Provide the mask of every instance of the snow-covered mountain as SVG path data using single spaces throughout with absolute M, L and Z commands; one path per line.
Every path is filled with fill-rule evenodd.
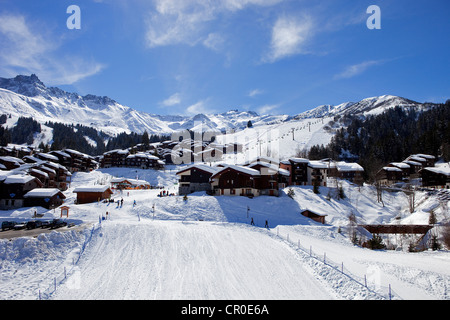
M 92 95 L 81 96 L 75 93 L 70 93 L 55 87 L 46 87 L 35 74 L 28 76 L 20 75 L 10 79 L 0 78 L 0 113 L 10 114 L 14 117 L 22 116 L 34 118 L 42 123 L 47 121 L 79 124 L 94 127 L 112 135 L 125 131 L 141 133 L 145 131 L 151 134 L 169 134 L 180 129 L 197 129 L 201 126 L 205 129 L 213 129 L 221 131 L 240 130 L 246 127 L 249 120 L 255 125 L 277 122 L 286 120 L 288 115 L 275 116 L 267 115 L 261 116 L 254 112 L 233 110 L 225 113 L 208 115 L 200 114 L 192 117 L 175 115 L 157 115 L 138 111 L 123 105 L 108 97 L 103 97 Z
M 48 121 L 70 124 L 80 124 L 95 128 L 113 136 L 121 132 L 132 132 L 141 133 L 146 131 L 150 134 L 168 134 L 181 129 L 190 129 L 196 131 L 214 130 L 228 133 L 217 140 L 222 143 L 233 141 L 241 143 L 247 151 L 245 156 L 252 152 L 262 155 L 275 155 L 274 152 L 264 151 L 264 144 L 276 144 L 277 154 L 281 157 L 293 156 L 300 151 L 308 150 L 313 145 L 327 145 L 338 128 L 346 124 L 341 122 L 330 125 L 336 116 L 351 115 L 365 116 L 378 114 L 388 109 L 398 106 L 426 110 L 429 105 L 390 95 L 368 98 L 355 102 L 348 102 L 337 105 L 323 105 L 294 116 L 286 115 L 260 115 L 252 111 L 231 110 L 220 114 L 198 114 L 194 116 L 170 115 L 159 115 L 138 111 L 123 105 L 110 98 L 91 95 L 82 96 L 52 87 L 46 87 L 36 75 L 26 76 L 20 75 L 10 79 L 0 78 L 0 114 L 11 115 L 6 125 L 12 127 L 20 116 L 31 117 L 43 124 Z M 42 137 L 36 137 L 34 144 L 38 145 L 41 141 L 45 144 L 52 144 L 52 129 L 43 126 Z M 252 122 L 253 128 L 247 129 L 248 120 Z
M 378 114 L 395 107 L 413 107 L 419 109 L 427 108 L 427 105 L 404 98 L 391 95 L 382 95 L 384 96 L 373 97 L 364 99 L 358 102 L 347 102 L 335 106 L 331 105 L 323 105 L 297 115 L 293 119 L 300 119 L 317 118 L 328 117 L 338 115 L 363 115 L 365 116 Z

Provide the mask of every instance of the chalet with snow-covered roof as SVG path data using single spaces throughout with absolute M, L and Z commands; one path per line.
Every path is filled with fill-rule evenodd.
M 442 166 L 436 167 L 426 167 L 421 170 L 422 184 L 425 187 L 441 188 L 450 189 L 450 165 L 447 164 Z
M 24 195 L 28 192 L 36 188 L 42 188 L 43 186 L 42 182 L 37 178 L 29 175 L 19 174 L 15 174 L 11 172 L 4 172 L 6 173 L 0 176 L 0 210 L 7 210 L 20 208 L 24 206 Z
M 260 173 L 260 177 L 257 184 L 260 191 L 260 195 L 279 196 L 279 189 L 286 187 L 289 179 L 289 172 L 286 170 L 281 168 L 276 164 L 271 163 L 263 161 L 257 161 L 259 162 L 254 162 L 247 166 L 250 168 L 258 170 Z
M 410 160 L 421 163 L 422 164 L 422 168 L 429 167 L 434 167 L 435 163 L 435 157 L 431 155 L 423 154 L 413 154 L 415 155 L 411 155 L 406 159 L 404 160 Z
M 310 211 L 312 210 L 307 209 L 302 211 L 301 212 L 302 215 L 315 221 L 320 223 L 325 224 L 325 217 L 328 215 Z
M 211 192 L 212 188 L 210 182 L 210 178 L 222 168 L 218 167 L 214 167 L 203 164 L 194 164 L 186 167 L 180 170 L 176 173 L 179 178 L 179 195 L 184 195 L 196 192 L 202 191 Z
M 287 170 L 290 174 L 288 182 L 289 185 L 308 185 L 308 166 L 309 160 L 304 158 L 288 158 L 290 159 L 281 161 L 279 165 L 281 169 Z
M 104 153 L 100 163 L 101 167 L 105 168 L 116 167 L 124 167 L 126 163 L 126 159 L 129 155 L 130 154 L 128 150 L 115 149 Z
M 402 169 L 392 166 L 393 167 L 385 166 L 376 173 L 376 180 L 379 184 L 384 185 L 391 185 L 399 182 L 403 182 L 403 173 Z
M 18 158 L 11 156 L 1 156 L 0 159 L 0 169 L 3 170 L 12 170 L 18 168 L 25 163 L 24 162 L 24 161 Z
M 402 176 L 401 180 L 405 182 L 409 181 L 410 177 L 411 166 L 408 164 L 404 162 L 393 162 L 389 164 L 386 166 L 400 169 L 402 172 Z
M 111 187 L 112 189 L 125 190 L 135 190 L 150 189 L 151 187 L 150 183 L 144 180 L 135 179 L 123 178 L 113 178 L 111 181 Z
M 93 203 L 94 202 L 100 201 L 105 199 L 109 199 L 110 197 L 113 193 L 109 186 L 97 185 L 95 186 L 83 187 L 79 187 L 75 188 L 73 192 L 77 194 L 77 204 Z
M 40 206 L 48 209 L 52 209 L 58 207 L 63 204 L 64 200 L 66 197 L 60 190 L 56 188 L 37 188 L 30 191 L 24 195 L 24 206 L 29 207 L 36 206 Z
M 360 185 L 362 185 L 364 181 L 363 175 L 364 171 L 363 167 L 357 163 L 349 163 L 341 161 L 337 162 L 336 163 L 337 177 L 341 179 L 344 179 L 353 183 Z
M 214 195 L 231 195 L 229 196 L 239 195 L 251 197 L 259 196 L 261 188 L 259 183 L 261 176 L 260 171 L 248 167 L 233 165 L 227 165 L 211 176 L 210 180 L 212 189 Z
M 325 186 L 327 185 L 327 172 L 329 167 L 327 162 L 319 161 L 314 161 L 312 160 L 308 162 L 307 169 L 307 173 L 308 185 L 312 185 Z
M 138 154 L 134 154 L 128 155 L 125 159 L 125 166 L 128 167 L 132 167 L 144 169 L 159 169 L 163 168 L 163 166 L 164 162 L 160 161 L 161 160 L 157 157 L 153 155 L 146 153 L 136 153 Z

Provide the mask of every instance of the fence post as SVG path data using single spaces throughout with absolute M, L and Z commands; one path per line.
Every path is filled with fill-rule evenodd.
M 367 289 L 367 279 L 365 274 L 364 277 L 365 286 Z
M 324 264 L 326 264 L 326 252 L 324 252 Z
M 392 300 L 391 289 L 391 284 L 389 284 L 389 300 Z
M 343 269 L 344 267 L 343 268 L 343 263 L 342 261 L 341 268 L 341 272 L 344 273 Z

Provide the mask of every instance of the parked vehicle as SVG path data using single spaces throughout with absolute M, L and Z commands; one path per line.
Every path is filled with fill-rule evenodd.
M 44 228 L 49 228 L 51 225 L 51 221 L 47 220 L 45 220 L 41 222 L 41 226 L 42 230 Z
M 26 223 L 26 227 L 28 230 L 37 228 L 41 227 L 42 223 L 41 221 L 37 220 L 32 220 L 34 221 L 29 221 Z
M 50 228 L 52 229 L 59 228 L 65 226 L 67 226 L 67 222 L 64 221 L 60 219 L 53 219 L 51 223 L 50 224 Z
M 18 223 L 20 224 L 15 224 L 14 229 L 14 230 L 18 230 L 25 229 L 26 227 L 26 223 Z
M 3 221 L 2 224 L 2 231 L 9 230 L 9 229 L 13 229 L 16 224 L 16 222 L 12 221 Z

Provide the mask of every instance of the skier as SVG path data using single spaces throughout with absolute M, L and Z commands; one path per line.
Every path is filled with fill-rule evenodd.
M 268 230 L 269 229 L 268 220 L 265 220 L 265 226 Z
M 253 225 L 256 225 L 254 223 L 253 216 L 251 219 L 251 225 L 255 226 Z

